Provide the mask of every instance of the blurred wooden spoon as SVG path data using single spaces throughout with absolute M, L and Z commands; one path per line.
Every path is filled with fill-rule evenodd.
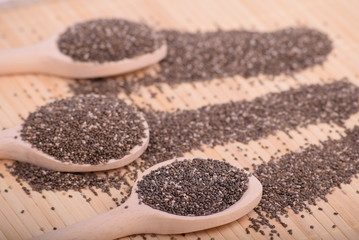
M 85 62 L 75 61 L 70 57 L 60 52 L 57 45 L 57 41 L 62 32 L 59 32 L 50 38 L 40 43 L 31 46 L 0 51 L 0 74 L 38 73 L 42 73 L 72 78 L 96 78 L 127 73 L 137 70 L 156 63 L 163 59 L 167 53 L 167 46 L 165 43 L 155 51 L 131 58 L 127 58 L 113 62 L 95 63 L 97 62 Z

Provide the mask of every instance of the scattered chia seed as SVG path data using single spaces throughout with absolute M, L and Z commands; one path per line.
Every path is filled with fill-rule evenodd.
M 82 95 L 56 101 L 41 107 L 36 111 L 30 114 L 23 124 L 21 132 L 21 138 L 25 141 L 29 142 L 34 147 L 52 156 L 61 161 L 82 164 L 98 164 L 106 162 L 111 159 L 120 159 L 128 154 L 133 147 L 142 144 L 142 138 L 145 136 L 143 120 L 139 115 L 135 108 L 126 104 L 122 101 L 116 98 L 94 95 Z
M 210 159 L 202 159 L 196 158 L 196 159 L 177 161 L 152 171 L 148 174 L 144 176 L 142 180 L 137 183 L 138 188 L 137 191 L 140 201 L 149 206 L 156 209 L 177 215 L 188 216 L 201 216 L 208 215 L 223 211 L 237 202 L 248 188 L 248 174 L 243 170 L 222 161 Z
M 30 195 L 31 191 L 27 188 L 28 187 L 22 186 L 23 191 L 28 195 Z
M 64 54 L 70 56 L 74 61 L 89 62 L 96 62 L 100 63 L 118 61 L 127 58 L 131 58 L 155 51 L 164 44 L 163 36 L 146 25 L 133 22 L 121 19 L 111 18 L 107 19 L 97 19 L 84 22 L 78 23 L 66 29 L 66 31 L 60 35 L 57 44 L 60 51 Z
M 327 201 L 326 195 L 331 193 L 334 188 L 340 188 L 340 184 L 349 184 L 354 176 L 359 173 L 359 127 L 355 127 L 350 130 L 346 130 L 346 136 L 338 140 L 328 140 L 319 145 L 311 145 L 300 153 L 292 152 L 284 155 L 279 159 L 274 159 L 266 163 L 254 166 L 254 174 L 263 185 L 263 195 L 259 206 L 254 209 L 259 215 L 258 219 L 251 218 L 252 224 L 264 225 L 268 225 L 268 220 L 273 218 L 282 223 L 280 216 L 287 214 L 290 208 L 295 214 L 305 210 L 311 212 L 309 205 L 315 205 L 315 200 L 320 199 Z
M 14 162 L 13 164 L 6 166 L 10 173 L 15 176 L 18 182 L 25 181 L 31 186 L 32 190 L 40 192 L 44 191 L 66 191 L 70 190 L 81 191 L 82 189 L 95 188 L 110 195 L 110 187 L 118 190 L 125 186 L 129 194 L 131 187 L 125 176 L 129 174 L 122 173 L 119 171 L 114 171 L 110 174 L 106 172 L 104 173 L 75 173 L 59 172 L 42 168 L 37 166 L 26 163 L 19 164 L 21 163 Z M 74 196 L 70 195 L 68 196 L 71 198 Z M 45 196 L 43 196 L 44 200 Z
M 168 52 L 166 58 L 159 63 L 159 71 L 154 75 L 147 74 L 143 77 L 139 77 L 134 74 L 130 74 L 109 78 L 90 80 L 80 80 L 69 86 L 75 94 L 93 93 L 102 94 L 112 94 L 116 95 L 120 92 L 124 91 L 128 93 L 135 91 L 141 85 L 146 86 L 161 83 L 167 83 L 171 85 L 178 84 L 183 82 L 204 81 L 238 75 L 249 77 L 265 74 L 270 75 L 291 74 L 323 63 L 332 49 L 332 43 L 326 34 L 310 28 L 287 28 L 272 32 L 253 32 L 242 30 L 223 31 L 192 33 L 169 30 L 161 31 L 167 42 Z
M 343 126 L 343 121 L 353 114 L 359 111 L 359 88 L 346 81 L 338 81 L 330 84 L 320 85 L 311 85 L 278 93 L 271 93 L 257 98 L 251 101 L 242 101 L 206 106 L 193 110 L 181 110 L 174 112 L 145 111 L 147 121 L 150 127 L 151 140 L 147 149 L 141 157 L 146 165 L 144 169 L 159 162 L 180 156 L 194 149 L 200 149 L 204 144 L 211 147 L 231 142 L 247 143 L 252 140 L 257 140 L 274 133 L 278 130 L 287 131 L 312 124 L 323 123 L 335 123 Z

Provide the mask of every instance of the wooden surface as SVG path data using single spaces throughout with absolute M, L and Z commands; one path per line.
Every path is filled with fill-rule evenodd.
M 269 78 L 265 76 L 249 79 L 253 84 L 249 85 L 247 80 L 241 77 L 227 78 L 220 88 L 216 87 L 217 79 L 204 83 L 195 83 L 196 88 L 189 84 L 182 84 L 175 88 L 163 85 L 164 93 L 152 86 L 140 88 L 141 96 L 134 94 L 123 97 L 140 105 L 144 102 L 150 103 L 155 109 L 169 110 L 174 107 L 179 108 L 195 108 L 212 103 L 221 103 L 233 100 L 251 99 L 269 92 L 277 92 L 303 84 L 327 82 L 347 76 L 353 83 L 359 85 L 358 67 L 359 59 L 359 1 L 353 0 L 337 1 L 333 0 L 281 1 L 244 1 L 230 0 L 222 1 L 178 0 L 174 1 L 160 0 L 113 0 L 109 1 L 97 0 L 74 0 L 72 1 L 40 1 L 22 6 L 0 10 L 0 49 L 25 46 L 42 40 L 67 25 L 80 20 L 104 16 L 114 16 L 144 22 L 158 29 L 178 29 L 187 31 L 242 28 L 252 30 L 268 31 L 290 26 L 303 25 L 318 29 L 328 34 L 334 42 L 334 49 L 325 64 L 296 74 L 294 78 L 284 76 Z M 82 191 L 93 199 L 88 203 L 79 192 L 42 192 L 46 199 L 36 192 L 32 192 L 30 197 L 25 194 L 17 182 L 5 169 L 3 161 L 0 165 L 0 172 L 6 178 L 0 180 L 0 239 L 26 239 L 57 227 L 65 226 L 104 212 L 115 206 L 110 197 L 100 192 L 97 197 L 88 190 Z M 286 229 L 277 226 L 282 239 L 359 239 L 359 196 L 356 192 L 359 188 L 359 180 L 354 178 L 352 183 L 334 191 L 328 198 L 329 204 L 318 200 L 318 205 L 323 211 L 314 210 L 313 215 L 308 215 L 303 219 L 298 215 L 291 213 L 286 221 L 294 234 L 289 236 Z M 70 95 L 67 84 L 73 80 L 43 75 L 18 75 L 12 76 L 0 77 L 0 126 L 4 128 L 13 127 L 37 107 L 58 98 Z M 196 151 L 191 153 L 216 158 L 233 158 L 232 154 L 238 157 L 241 165 L 250 166 L 252 157 L 259 156 L 266 160 L 278 149 L 297 150 L 308 141 L 315 144 L 329 136 L 333 138 L 340 138 L 339 133 L 344 130 L 339 127 L 322 124 L 318 126 L 311 126 L 293 131 L 294 140 L 290 140 L 281 132 L 267 138 L 241 145 L 247 152 L 247 157 L 232 144 L 223 147 L 205 148 L 203 152 Z M 174 235 L 178 239 L 211 239 L 268 239 L 258 233 L 245 234 L 245 229 L 249 223 L 248 216 L 255 216 L 251 213 L 237 221 L 214 229 L 183 235 Z M 346 122 L 348 126 L 358 125 L 359 116 L 353 116 Z M 171 236 L 161 235 L 154 237 L 146 236 L 150 239 L 170 239 Z M 122 198 L 118 191 L 113 191 L 113 197 Z M 270 147 L 264 150 L 260 147 L 260 143 L 264 143 Z M 175 98 L 171 103 L 166 100 L 167 95 Z M 339 217 L 332 216 L 334 211 L 339 212 Z M 157 93 L 156 98 L 149 97 L 153 92 Z M 133 239 L 143 239 L 140 235 Z M 238 83 L 242 87 L 237 90 Z M 68 198 L 68 193 L 74 197 Z M 56 210 L 50 210 L 53 205 Z M 315 229 L 309 229 L 310 224 Z

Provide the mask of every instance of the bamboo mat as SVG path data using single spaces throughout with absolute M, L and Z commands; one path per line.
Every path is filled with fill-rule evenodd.
M 333 81 L 342 77 L 347 77 L 355 84 L 359 85 L 359 13 L 359 2 L 354 0 L 338 1 L 332 0 L 314 1 L 310 0 L 302 1 L 248 1 L 228 0 L 224 1 L 176 0 L 171 1 L 161 0 L 98 0 L 88 1 L 84 0 L 58 1 L 37 1 L 33 3 L 0 10 L 0 49 L 25 46 L 43 40 L 59 29 L 78 20 L 107 16 L 115 16 L 146 23 L 158 29 L 175 29 L 188 31 L 243 28 L 250 30 L 269 31 L 290 26 L 307 26 L 327 33 L 334 42 L 334 49 L 325 64 L 296 74 L 294 78 L 286 76 L 271 77 L 261 76 L 249 80 L 238 76 L 222 80 L 221 88 L 217 88 L 218 78 L 208 82 L 197 82 L 193 85 L 185 83 L 173 88 L 163 83 L 164 92 L 153 86 L 143 87 L 139 90 L 141 95 L 134 93 L 128 96 L 120 96 L 141 105 L 146 103 L 157 109 L 164 110 L 196 108 L 209 104 L 250 99 L 271 92 L 279 92 L 299 85 Z M 4 176 L 0 181 L 0 239 L 26 239 L 46 231 L 65 226 L 104 212 L 116 206 L 108 195 L 101 193 L 97 196 L 87 189 L 82 192 L 93 199 L 88 203 L 79 192 L 31 192 L 31 197 L 26 195 L 14 178 L 6 170 L 4 164 L 11 161 L 1 161 L 0 171 Z M 313 215 L 303 213 L 305 218 L 290 212 L 286 222 L 293 231 L 293 235 L 289 234 L 286 229 L 275 223 L 282 239 L 359 239 L 359 206 L 359 179 L 353 179 L 352 183 L 334 191 L 328 198 L 329 202 L 317 201 L 323 212 L 313 208 Z M 74 80 L 49 76 L 32 74 L 0 77 L 0 127 L 8 128 L 17 124 L 37 107 L 58 98 L 70 95 L 67 84 Z M 279 149 L 284 153 L 290 150 L 297 150 L 308 142 L 315 144 L 330 137 L 336 140 L 344 130 L 338 126 L 319 125 L 292 130 L 293 140 L 280 131 L 263 139 L 240 145 L 246 151 L 246 155 L 236 149 L 237 144 L 229 144 L 223 147 L 205 148 L 203 152 L 195 151 L 190 153 L 208 157 L 232 159 L 233 155 L 238 157 L 242 166 L 251 166 L 251 158 L 259 156 L 266 160 Z M 268 239 L 258 233 L 246 234 L 245 229 L 249 224 L 249 217 L 255 215 L 252 211 L 246 216 L 232 223 L 206 231 L 174 236 L 178 239 L 239 239 Z M 354 115 L 346 121 L 347 126 L 358 125 L 358 116 Z M 170 236 L 158 235 L 154 237 L 146 235 L 150 239 L 170 239 Z M 115 197 L 122 198 L 118 191 L 112 191 Z M 334 211 L 339 212 L 339 217 L 332 216 Z M 267 149 L 260 148 L 261 143 L 267 145 Z M 172 102 L 167 101 L 167 97 L 173 97 Z M 130 239 L 142 239 L 141 235 Z M 149 97 L 153 93 L 157 94 L 155 98 Z M 74 198 L 67 198 L 70 193 Z

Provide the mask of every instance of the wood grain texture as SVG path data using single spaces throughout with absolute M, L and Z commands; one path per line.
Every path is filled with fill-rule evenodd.
M 295 78 L 286 76 L 271 77 L 263 76 L 247 79 L 238 76 L 227 78 L 222 82 L 218 79 L 206 82 L 187 83 L 181 84 L 175 88 L 162 83 L 162 92 L 156 86 L 140 87 L 139 94 L 121 95 L 121 97 L 140 106 L 149 104 L 155 109 L 171 111 L 176 108 L 191 109 L 210 104 L 242 100 L 249 100 L 270 92 L 278 92 L 304 84 L 325 83 L 347 76 L 350 81 L 359 86 L 359 2 L 355 0 L 338 1 L 334 0 L 301 1 L 289 0 L 246 1 L 232 0 L 219 1 L 215 0 L 105 0 L 68 0 L 64 1 L 53 0 L 51 1 L 36 1 L 24 5 L 18 4 L 14 7 L 7 7 L 0 10 L 0 50 L 34 44 L 49 37 L 55 32 L 76 21 L 105 16 L 115 16 L 145 23 L 157 29 L 174 29 L 190 31 L 224 29 L 241 29 L 264 31 L 270 31 L 290 26 L 307 26 L 327 33 L 334 42 L 334 49 L 323 66 L 318 66 L 295 74 Z M 77 222 L 107 211 L 116 206 L 109 196 L 99 191 L 97 197 L 89 190 L 85 190 L 81 193 L 73 191 L 66 192 L 31 192 L 31 197 L 27 196 L 12 176 L 6 171 L 5 164 L 11 162 L 3 160 L 0 164 L 0 173 L 4 175 L 0 180 L 0 239 L 26 239 L 57 228 Z M 318 201 L 318 206 L 324 210 L 319 212 L 315 207 L 312 215 L 304 213 L 305 219 L 291 212 L 285 221 L 293 231 L 293 235 L 289 234 L 286 229 L 274 222 L 282 239 L 359 239 L 359 179 L 353 179 L 352 183 L 334 191 L 328 198 L 329 202 Z M 28 74 L 0 77 L 0 127 L 9 128 L 16 125 L 37 107 L 58 98 L 70 96 L 67 84 L 74 80 L 45 75 Z M 203 151 L 196 150 L 189 154 L 219 158 L 225 158 L 231 162 L 235 155 L 243 167 L 249 167 L 259 156 L 266 161 L 280 148 L 282 154 L 288 151 L 297 150 L 308 142 L 315 144 L 328 138 L 339 139 L 344 131 L 341 127 L 321 124 L 298 129 L 291 131 L 292 139 L 279 130 L 275 135 L 245 144 L 233 143 L 212 148 L 204 147 Z M 179 239 L 211 239 L 268 239 L 259 233 L 246 234 L 245 229 L 249 224 L 248 217 L 252 217 L 256 214 L 252 212 L 239 220 L 220 227 L 190 234 L 173 236 Z M 350 127 L 358 125 L 359 115 L 346 120 L 346 126 Z M 147 239 L 171 239 L 166 235 L 158 235 L 154 238 L 146 234 Z M 119 191 L 112 190 L 113 197 L 123 198 Z M 93 199 L 87 203 L 82 194 Z M 155 98 L 151 98 L 152 92 L 157 94 Z M 130 239 L 142 239 L 141 235 Z M 217 82 L 221 82 L 221 88 L 217 87 Z M 334 211 L 339 213 L 338 217 L 333 215 Z M 168 97 L 172 97 L 173 101 L 168 101 Z M 268 146 L 263 150 L 262 145 Z

